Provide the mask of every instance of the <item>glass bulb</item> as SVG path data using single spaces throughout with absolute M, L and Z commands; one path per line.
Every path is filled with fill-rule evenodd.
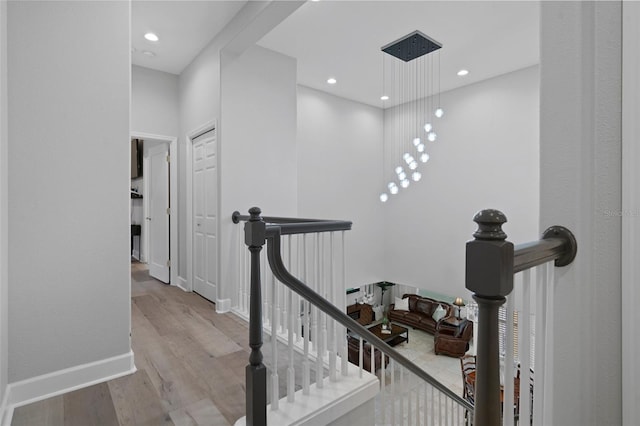
M 418 182 L 421 178 L 422 177 L 421 173 L 416 171 L 416 172 L 413 173 L 412 176 L 413 181 Z
M 386 193 L 382 193 L 379 198 L 380 198 L 380 201 L 384 203 L 388 200 L 388 194 Z
M 427 123 L 424 125 L 424 129 L 426 133 L 430 132 L 433 128 L 431 124 L 432 123 Z
M 421 162 L 425 163 L 429 160 L 430 156 L 426 153 L 423 153 L 420 157 Z
M 413 139 L 413 142 L 414 146 L 418 146 L 421 142 L 420 138 L 417 137 Z
M 396 174 L 398 174 L 402 172 L 403 170 L 404 169 L 400 166 L 397 166 L 395 169 Z
M 394 187 L 390 188 L 390 193 L 393 195 L 397 194 L 399 190 L 397 186 L 392 186 Z
M 393 182 L 391 182 L 388 184 L 388 188 L 390 189 L 395 186 L 397 185 Z
M 439 107 L 435 110 L 434 114 L 437 118 L 441 118 L 444 114 L 443 108 Z
M 402 180 L 406 179 L 406 174 L 403 172 L 402 172 L 398 174 L 398 179 L 402 181 Z
M 416 169 L 418 165 L 416 161 L 412 161 L 409 165 L 409 167 L 411 170 L 415 170 Z
M 411 155 L 407 152 L 403 154 L 403 158 L 406 162 L 407 158 L 411 157 Z
M 424 152 L 425 148 L 424 144 L 420 144 L 416 147 L 417 149 L 417 151 L 421 153 Z
M 433 131 L 428 134 L 428 140 L 432 142 L 434 142 L 437 138 L 437 134 Z
M 405 179 L 401 181 L 401 185 L 403 188 L 407 188 L 409 186 L 410 182 L 409 180 Z

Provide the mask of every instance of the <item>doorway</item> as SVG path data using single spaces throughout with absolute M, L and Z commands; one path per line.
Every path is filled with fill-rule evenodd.
M 148 264 L 150 272 L 155 278 L 172 285 L 178 285 L 178 270 L 177 266 L 178 252 L 178 230 L 177 215 L 172 212 L 171 208 L 178 205 L 177 155 L 177 138 L 169 136 L 132 132 L 130 137 L 144 140 L 143 147 L 142 178 L 138 184 L 138 190 L 142 189 L 142 213 L 138 215 L 141 223 L 141 233 L 139 240 L 140 260 Z M 160 168 L 167 177 L 158 176 L 153 170 Z M 168 197 L 168 202 L 157 196 L 165 192 Z M 154 221 L 154 215 L 157 219 L 159 212 L 164 213 L 164 217 L 160 216 L 160 220 Z M 152 184 L 151 179 L 155 182 L 166 182 L 167 186 L 161 183 Z M 149 173 L 155 174 L 158 179 L 153 177 L 149 178 Z M 169 205 L 162 209 L 161 204 Z M 132 219 L 136 213 L 132 210 Z M 158 232 L 167 234 L 158 236 Z M 163 226 L 152 226 L 163 224 Z
M 187 217 L 188 223 L 187 242 L 188 258 L 190 262 L 188 281 L 193 291 L 215 303 L 218 299 L 217 285 L 219 274 L 218 262 L 219 244 L 219 229 L 218 174 L 219 170 L 218 161 L 217 130 L 215 122 L 210 122 L 199 129 L 189 134 L 188 143 L 187 174 L 188 178 L 187 195 Z

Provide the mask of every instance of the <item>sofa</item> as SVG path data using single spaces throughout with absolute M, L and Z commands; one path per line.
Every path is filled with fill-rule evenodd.
M 374 349 L 374 355 L 375 371 L 371 371 L 371 346 L 368 342 L 363 342 L 363 369 L 373 373 L 381 368 L 381 363 L 384 355 L 385 368 L 389 363 L 389 357 L 385 355 L 378 349 Z M 347 335 L 348 345 L 348 359 L 352 364 L 359 365 L 360 343 L 360 338 L 351 335 Z
M 434 334 L 438 328 L 439 324 L 446 319 L 453 316 L 454 310 L 452 305 L 447 303 L 413 294 L 404 294 L 402 299 L 408 299 L 408 310 L 404 310 L 396 309 L 396 304 L 391 304 L 387 316 L 390 321 L 408 325 L 421 330 Z M 436 321 L 433 316 L 434 313 L 439 306 L 444 310 L 444 315 Z

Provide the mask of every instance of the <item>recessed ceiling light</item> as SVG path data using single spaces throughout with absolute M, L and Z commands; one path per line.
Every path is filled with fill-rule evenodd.
M 380 99 L 384 101 L 389 100 L 389 96 L 385 95 L 381 96 Z
M 157 55 L 153 52 L 151 51 L 143 51 L 142 53 L 147 56 L 152 57 L 156 56 Z
M 465 69 L 462 69 L 457 72 L 458 77 L 459 76 L 465 76 L 469 74 L 469 71 Z
M 336 79 L 332 77 L 333 78 L 329 78 L 327 81 L 328 84 L 332 84 L 332 85 L 337 83 L 337 80 Z
M 159 38 L 155 33 L 149 32 L 144 35 L 144 38 L 149 41 L 155 42 L 159 41 Z

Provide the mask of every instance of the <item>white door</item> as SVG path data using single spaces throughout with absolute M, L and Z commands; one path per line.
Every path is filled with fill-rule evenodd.
M 169 178 L 168 147 L 166 143 L 149 148 L 149 170 L 145 172 L 145 179 L 148 179 L 148 194 L 144 195 L 149 198 L 149 207 L 147 219 L 148 223 L 149 257 L 149 275 L 165 283 L 170 283 L 169 225 L 170 221 L 169 198 Z
M 216 133 L 215 129 L 193 140 L 193 261 L 194 277 L 193 290 L 214 303 L 217 298 L 217 232 L 218 208 L 216 138 Z

